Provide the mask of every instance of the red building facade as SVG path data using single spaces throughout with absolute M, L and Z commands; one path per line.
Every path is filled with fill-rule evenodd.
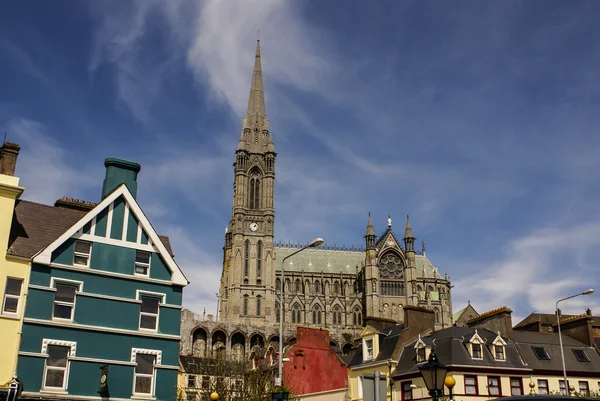
M 285 350 L 284 356 L 290 360 L 283 362 L 283 373 L 284 383 L 296 396 L 346 389 L 348 385 L 348 373 L 347 366 L 330 346 L 329 332 L 325 330 L 302 327 L 297 327 L 297 342 Z

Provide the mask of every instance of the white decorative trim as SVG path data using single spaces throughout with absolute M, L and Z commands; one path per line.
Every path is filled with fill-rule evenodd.
M 107 219 L 106 234 L 106 238 L 109 239 L 111 238 L 111 234 L 112 224 L 113 215 L 114 201 L 109 204 L 108 208 Z
M 162 293 L 147 291 L 138 289 L 137 291 L 136 289 L 136 299 L 140 300 L 141 295 L 147 295 L 161 298 L 161 305 L 165 302 L 166 298 L 166 294 Z
M 140 222 L 138 221 L 137 231 L 136 242 L 136 243 L 141 244 L 142 232 L 142 228 Z
M 499 344 L 503 346 L 506 346 L 507 344 L 505 340 L 504 340 L 498 331 L 497 336 L 492 342 L 493 345 L 497 345 Z
M 95 293 L 83 292 L 78 294 L 78 296 L 82 296 L 95 298 L 102 299 L 112 300 L 122 302 L 128 302 L 132 303 L 141 304 L 141 301 L 134 299 L 127 298 L 108 295 L 99 294 Z
M 19 350 L 18 355 L 24 356 L 35 357 L 45 358 L 49 355 L 46 354 L 33 352 L 21 351 L 20 351 Z
M 70 347 L 70 350 L 69 357 L 72 357 L 76 355 L 76 351 L 77 343 L 72 341 L 61 340 L 47 339 L 44 338 L 42 342 L 42 346 L 41 351 L 42 354 L 48 354 L 48 345 L 53 345 Z
M 80 292 L 82 292 L 84 283 L 81 281 L 73 280 L 69 279 L 65 279 L 58 277 L 51 277 L 51 287 L 55 289 L 56 282 L 70 284 L 78 287 L 76 294 Z
M 417 341 L 415 343 L 414 348 L 416 349 L 424 347 L 426 347 L 426 345 L 424 341 L 422 339 L 420 334 L 419 333 Z
M 137 353 L 144 354 L 155 355 L 156 357 L 156 365 L 161 365 L 162 359 L 162 351 L 160 350 L 154 350 L 138 348 L 132 348 L 131 355 L 131 362 L 135 364 L 136 356 Z
M 42 395 L 44 399 L 51 399 L 64 400 L 65 398 L 66 392 L 58 392 L 50 391 L 44 390 L 46 391 L 34 392 L 30 392 L 24 391 L 21 393 L 25 396 L 37 398 L 41 398 Z M 69 393 L 68 398 L 69 400 L 96 401 L 101 401 L 105 399 L 105 398 L 93 396 L 88 396 L 70 395 Z M 110 397 L 110 401 L 130 401 L 136 398 L 118 398 Z M 155 400 L 155 398 L 148 398 L 147 400 Z
M 129 207 L 125 202 L 124 204 L 124 217 L 122 229 L 122 235 L 121 237 L 122 241 L 126 242 L 127 240 L 128 223 L 129 217 Z
M 73 239 L 78 239 L 86 241 L 101 243 L 115 246 L 122 247 L 150 252 L 157 252 L 159 250 L 149 245 L 137 244 L 132 242 L 124 241 L 120 239 L 107 238 L 88 234 L 83 234 L 77 233 L 73 235 Z
M 73 266 L 55 263 L 50 263 L 49 266 L 51 267 L 63 269 L 68 270 L 84 272 L 94 274 L 107 276 L 112 277 L 116 277 L 136 281 L 140 281 L 171 286 L 173 283 L 169 281 L 157 279 L 150 278 L 142 276 L 137 276 L 120 273 L 106 271 L 86 268 L 80 268 Z
M 56 292 L 56 288 L 42 286 L 38 285 L 31 284 L 27 287 L 31 289 L 35 289 L 45 291 Z
M 172 274 L 170 283 L 182 286 L 186 286 L 189 283 L 182 271 L 167 250 L 143 212 L 125 184 L 121 184 L 119 187 L 106 197 L 95 207 L 48 246 L 36 254 L 32 259 L 33 262 L 48 265 L 51 263 L 51 255 L 56 249 L 75 234 L 83 226 L 99 213 L 116 200 L 119 196 L 123 196 L 137 220 L 139 225 L 143 227 L 152 243 L 158 250 L 165 263 Z M 111 233 L 107 231 L 108 237 Z
M 85 362 L 99 363 L 115 365 L 119 365 L 134 366 L 135 364 L 128 361 L 111 360 L 107 359 L 96 358 L 84 357 L 74 357 L 69 359 L 72 359 L 70 360 Z
M 94 216 L 91 221 L 90 234 L 91 236 L 95 236 L 96 218 L 96 216 Z
M 103 332 L 108 332 L 136 336 L 158 338 L 176 340 L 180 340 L 181 336 L 177 335 L 165 334 L 153 332 L 143 332 L 125 329 L 120 329 L 109 327 L 97 326 L 74 323 L 66 321 L 62 321 L 60 322 L 48 320 L 32 318 L 25 318 L 22 320 L 26 323 L 70 328 L 75 329 Z

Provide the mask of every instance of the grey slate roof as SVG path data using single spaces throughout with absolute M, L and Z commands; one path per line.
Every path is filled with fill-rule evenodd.
M 17 200 L 15 206 L 8 247 L 8 254 L 25 258 L 30 258 L 49 245 L 85 215 L 88 210 L 46 205 L 25 200 Z M 169 238 L 164 236 L 159 236 L 169 253 L 173 255 L 170 243 Z
M 337 250 L 323 249 L 308 249 L 286 260 L 285 271 L 291 271 L 312 273 L 339 274 L 356 274 L 365 263 L 365 251 L 359 251 Z M 431 263 L 426 256 L 420 255 L 415 255 L 417 277 L 424 278 L 442 278 L 435 267 Z M 298 250 L 298 248 L 275 247 L 276 260 L 280 263 L 287 256 Z M 276 270 L 280 270 L 279 263 Z
M 356 274 L 364 264 L 365 258 L 365 253 L 358 251 L 343 251 L 323 249 L 308 249 L 286 260 L 285 271 L 302 271 L 312 273 L 318 273 L 323 272 L 327 274 L 343 273 L 346 274 Z M 276 260 L 280 263 L 287 256 L 298 250 L 298 248 L 275 248 Z M 276 269 L 280 269 L 279 263 Z
M 536 370 L 549 370 L 562 371 L 562 366 L 559 339 L 557 334 L 542 333 L 522 331 L 513 331 L 514 340 L 517 346 L 528 366 Z M 596 350 L 566 335 L 562 335 L 565 363 L 567 370 L 573 372 L 580 372 L 595 373 L 600 372 L 600 356 Z M 536 357 L 532 347 L 537 346 L 544 347 L 551 360 L 541 360 Z M 573 351 L 575 349 L 584 350 L 591 362 L 579 362 L 576 357 Z
M 470 354 L 465 344 L 475 333 L 476 329 L 465 327 L 450 327 L 421 337 L 427 346 L 432 346 L 435 339 L 435 351 L 441 363 L 450 367 L 454 367 L 504 368 L 509 368 L 530 371 L 529 367 L 524 364 L 514 344 L 508 338 L 503 338 L 507 345 L 505 349 L 506 361 L 496 361 L 490 347 L 498 335 L 486 329 L 477 329 L 477 333 L 485 342 L 483 349 L 483 359 L 473 359 Z M 418 373 L 416 358 L 415 340 L 405 346 L 393 375 L 402 375 L 414 373 Z

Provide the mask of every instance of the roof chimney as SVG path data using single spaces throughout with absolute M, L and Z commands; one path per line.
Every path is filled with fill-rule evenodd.
M 20 150 L 20 146 L 18 144 L 10 142 L 5 142 L 0 149 L 0 174 L 3 174 L 13 176 L 15 172 L 17 159 Z
M 124 183 L 127 187 L 135 199 L 137 192 L 137 175 L 140 171 L 141 167 L 138 163 L 116 158 L 109 158 L 105 160 L 106 173 L 103 185 L 102 194 L 102 198 L 104 198 L 116 188 Z

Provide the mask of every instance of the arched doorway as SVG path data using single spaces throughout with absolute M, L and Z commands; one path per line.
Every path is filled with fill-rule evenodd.
M 206 357 L 207 345 L 207 338 L 208 338 L 206 330 L 202 328 L 198 328 L 194 330 L 192 337 L 192 355 L 199 357 Z

